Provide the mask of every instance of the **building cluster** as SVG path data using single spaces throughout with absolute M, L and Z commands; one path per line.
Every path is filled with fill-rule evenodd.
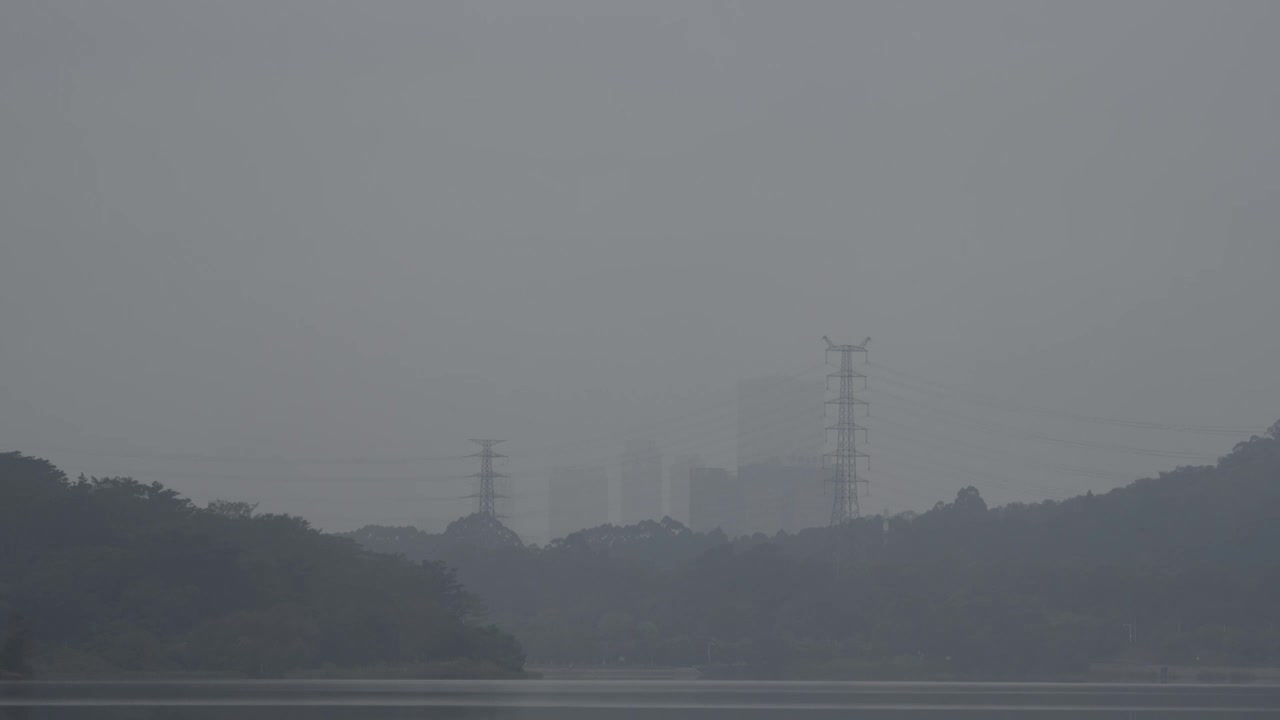
M 615 516 L 624 525 L 670 516 L 697 531 L 720 529 L 731 536 L 799 530 L 827 524 L 831 511 L 831 487 L 822 465 L 826 435 L 824 414 L 825 386 L 823 381 L 790 377 L 768 377 L 739 381 L 737 391 L 737 469 L 706 467 L 696 455 L 678 457 L 665 467 L 658 445 L 652 441 L 629 442 L 618 467 Z M 607 523 L 610 517 L 610 477 L 605 466 L 570 466 L 553 469 L 549 485 L 550 536 L 557 539 L 577 530 Z

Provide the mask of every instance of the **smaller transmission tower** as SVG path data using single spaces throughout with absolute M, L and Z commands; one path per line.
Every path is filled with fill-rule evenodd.
M 479 472 L 468 477 L 479 478 L 479 486 L 475 495 L 467 496 L 477 498 L 477 513 L 492 518 L 497 518 L 495 499 L 501 497 L 495 493 L 495 479 L 508 477 L 494 470 L 493 463 L 494 458 L 507 457 L 494 451 L 493 447 L 503 440 L 485 439 L 472 439 L 471 442 L 479 444 L 481 448 L 479 452 L 472 454 L 467 457 L 478 457 L 481 461 L 481 467 Z
M 856 352 L 867 353 L 866 346 L 870 338 L 865 339 L 860 345 L 836 345 L 826 336 L 822 336 L 827 345 L 826 353 L 839 352 L 841 360 L 840 371 L 828 374 L 828 385 L 832 378 L 839 378 L 839 394 L 836 399 L 827 401 L 827 405 L 836 405 L 838 409 L 838 421 L 827 429 L 836 431 L 837 445 L 835 452 L 826 453 L 824 457 L 831 458 L 833 467 L 832 481 L 834 488 L 830 525 L 839 525 L 860 517 L 859 484 L 866 485 L 868 480 L 859 477 L 857 463 L 859 458 L 870 459 L 866 454 L 858 452 L 856 448 L 856 432 L 861 429 L 865 434 L 866 428 L 856 424 L 854 411 L 857 405 L 870 406 L 867 402 L 854 396 L 853 386 L 855 379 L 862 379 L 865 390 L 866 376 L 853 370 L 852 356 Z

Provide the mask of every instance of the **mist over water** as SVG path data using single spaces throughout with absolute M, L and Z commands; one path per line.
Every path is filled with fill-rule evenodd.
M 197 499 L 242 499 L 343 532 L 370 523 L 418 525 L 434 531 L 468 511 L 469 437 L 507 438 L 510 523 L 528 540 L 548 542 L 546 485 L 553 466 L 605 464 L 616 477 L 628 441 L 655 439 L 668 463 L 693 453 L 716 468 L 736 466 L 735 382 L 804 371 L 822 362 L 823 334 L 845 343 L 873 335 L 873 509 L 922 511 L 971 484 L 997 503 L 1068 497 L 1220 454 L 1274 420 L 1280 396 L 1269 362 L 1280 350 L 1274 327 L 1277 207 L 1277 7 L 1268 3 L 832 3 L 799 8 L 764 2 L 512 2 L 337 5 L 281 0 L 272 3 L 12 2 L 0 7 L 0 157 L 0 324 L 0 432 L 8 445 L 48 456 L 69 471 L 162 481 Z M 1119 427 L 1078 418 L 1160 421 L 1183 430 Z M 1025 409 L 1068 412 L 1076 421 L 1025 413 Z M 1235 427 L 1232 438 L 1195 430 Z

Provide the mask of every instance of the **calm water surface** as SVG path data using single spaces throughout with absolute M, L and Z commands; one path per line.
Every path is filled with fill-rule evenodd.
M 452 718 L 600 718 L 606 720 L 629 718 L 887 718 L 1138 718 L 1280 718 L 1280 687 L 1205 685 L 868 683 L 790 682 L 619 681 L 324 681 L 200 682 L 64 682 L 0 684 L 0 720 L 131 718 L 184 720 L 364 718 L 394 720 Z

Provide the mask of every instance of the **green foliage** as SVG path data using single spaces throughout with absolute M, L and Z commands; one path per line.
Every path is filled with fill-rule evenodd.
M 474 624 L 478 601 L 463 589 L 452 572 L 439 563 L 419 563 L 366 551 L 350 540 L 320 533 L 298 517 L 257 513 L 253 504 L 217 501 L 202 509 L 160 484 L 142 484 L 128 478 L 81 478 L 71 481 L 45 461 L 10 453 L 0 455 L 0 603 L 27 615 L 37 663 L 53 670 L 85 668 L 125 671 L 213 671 L 272 677 L 300 669 L 405 665 L 497 668 L 506 673 L 519 672 L 524 658 L 517 642 L 492 628 Z M 17 663 L 11 641 L 0 657 L 7 667 Z

